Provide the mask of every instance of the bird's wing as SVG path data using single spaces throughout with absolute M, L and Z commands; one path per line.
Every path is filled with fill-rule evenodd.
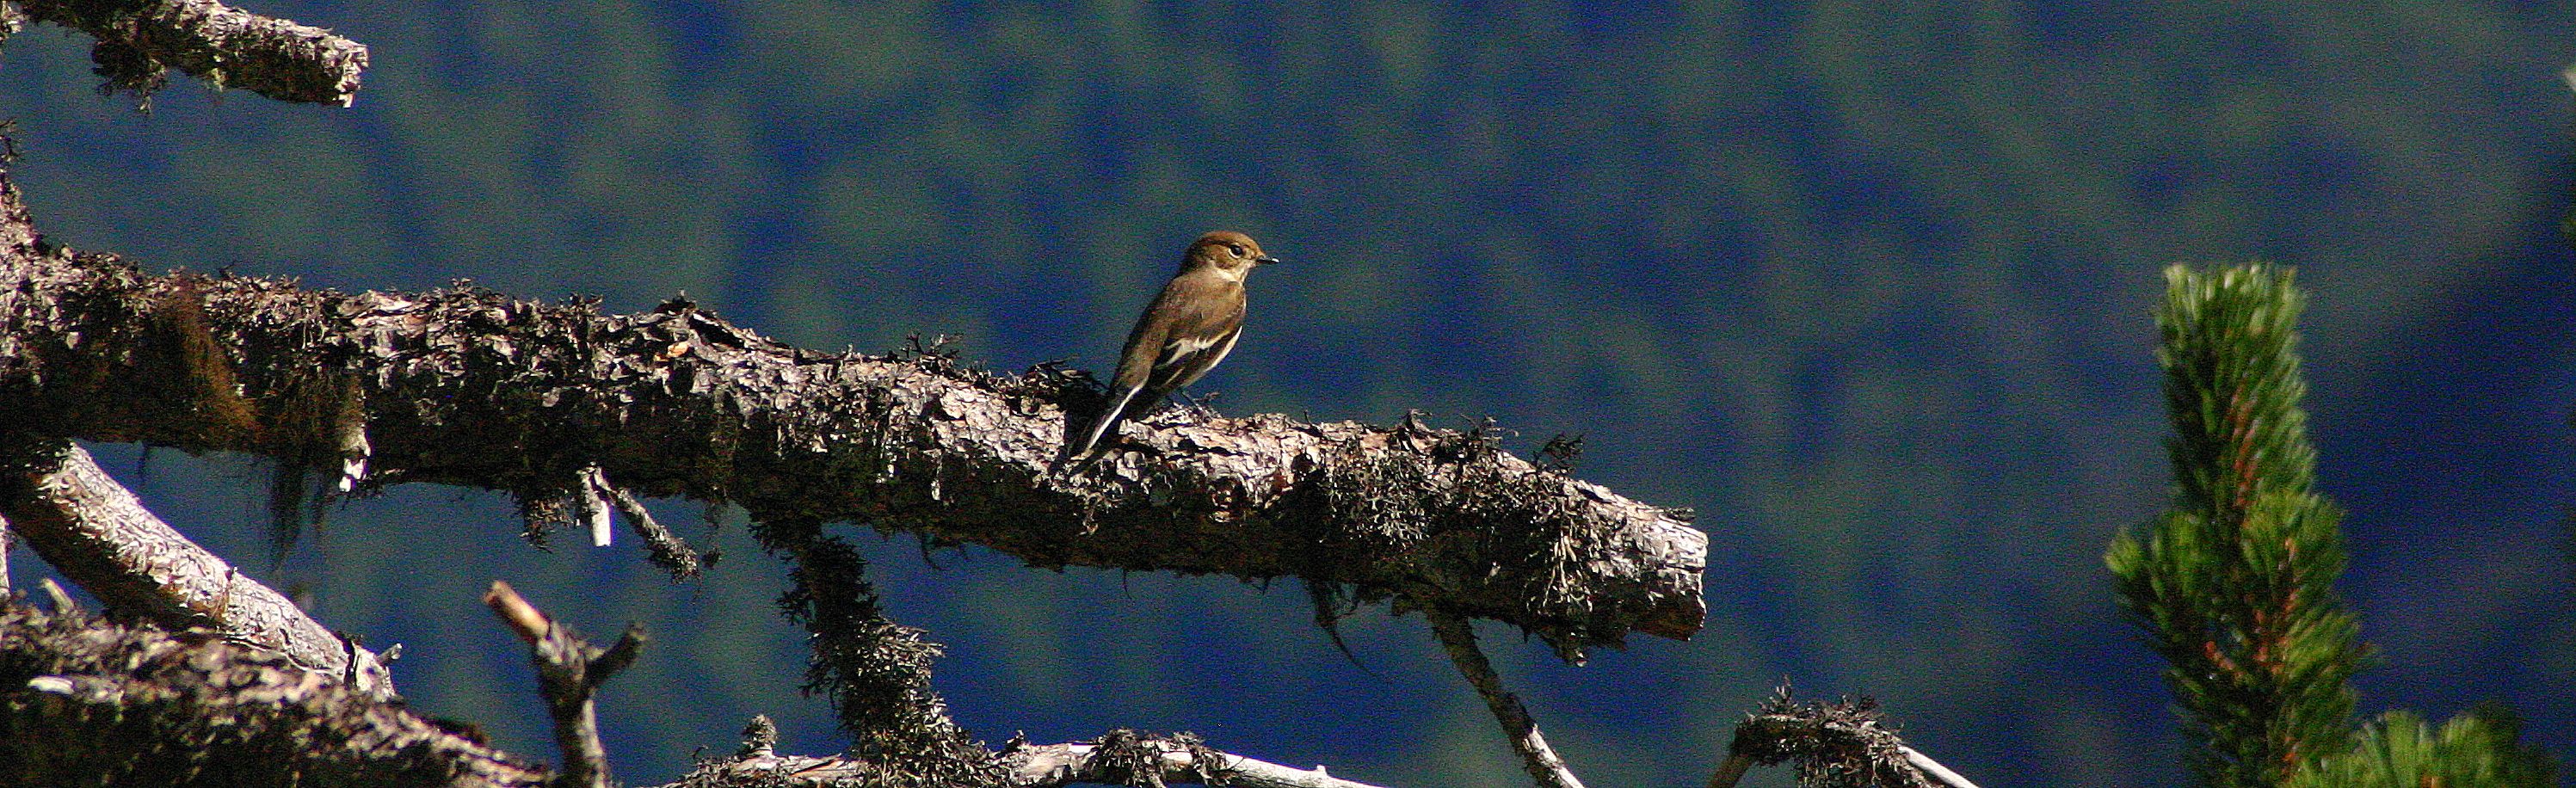
M 1137 386 L 1153 391 L 1156 398 L 1198 377 L 1207 368 L 1193 365 L 1214 349 L 1218 359 L 1230 349 L 1244 319 L 1245 305 L 1241 284 L 1194 272 L 1174 277 L 1140 318 L 1124 349 L 1115 382 L 1118 387 Z
M 1232 351 L 1239 337 L 1247 305 L 1240 282 L 1194 272 L 1184 272 L 1171 280 L 1141 316 L 1124 346 L 1113 385 L 1116 400 L 1107 407 L 1075 453 L 1090 452 L 1118 422 L 1132 417 L 1131 410 L 1146 410 L 1176 389 L 1196 381 Z
M 1194 338 L 1186 340 L 1175 339 L 1166 343 L 1166 359 L 1157 364 L 1153 377 L 1156 389 L 1171 390 L 1191 385 L 1226 357 L 1235 346 L 1241 335 L 1241 327 L 1238 322 L 1220 336 Z
M 1132 331 L 1123 350 L 1112 387 L 1119 389 L 1141 388 L 1145 385 L 1159 359 L 1160 351 L 1154 349 L 1164 345 L 1169 326 L 1153 323 L 1150 319 L 1154 309 L 1150 306 L 1146 317 L 1141 318 Z M 1161 305 L 1159 298 L 1155 306 Z

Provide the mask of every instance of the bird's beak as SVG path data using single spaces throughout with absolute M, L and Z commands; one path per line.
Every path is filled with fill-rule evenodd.
M 1282 261 L 1274 256 L 1265 255 L 1254 258 L 1254 261 L 1259 264 L 1264 265 L 1276 264 Z

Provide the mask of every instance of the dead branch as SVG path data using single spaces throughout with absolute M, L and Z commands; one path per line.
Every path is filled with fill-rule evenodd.
M 207 0 L 18 0 L 16 4 L 34 19 L 82 31 L 97 40 L 92 57 L 111 89 L 147 95 L 166 85 L 168 68 L 175 67 L 218 88 L 240 87 L 280 101 L 350 105 L 370 56 L 364 45 L 319 28 L 250 13 Z
M 553 785 L 557 788 L 609 788 L 610 778 L 604 746 L 599 737 L 593 698 L 600 686 L 633 662 L 645 640 L 640 628 L 631 625 L 611 647 L 599 648 L 543 614 L 505 582 L 495 580 L 483 600 L 501 620 L 531 648 L 531 656 L 554 727 L 555 737 L 565 762 Z
M 283 788 L 296 785 L 475 786 L 494 788 L 538 788 L 546 783 L 545 771 L 484 745 L 472 731 L 452 728 L 293 664 L 282 655 L 195 634 L 167 634 L 148 626 L 126 626 L 67 611 L 48 613 L 14 602 L 0 608 L 0 763 L 11 764 L 5 782 L 12 785 L 193 784 Z
M 698 577 L 712 561 L 713 553 L 702 554 L 655 519 L 641 500 L 623 488 L 608 487 L 610 499 L 645 545 L 648 559 L 671 574 L 674 579 L 684 580 Z
M 779 601 L 788 619 L 806 628 L 813 656 L 806 675 L 805 690 L 827 697 L 852 741 L 847 757 L 865 762 L 878 785 L 949 788 L 998 787 L 1008 785 L 1008 774 L 995 754 L 956 723 L 931 682 L 932 664 L 944 651 L 919 629 L 898 624 L 884 614 L 873 587 L 864 577 L 865 560 L 842 540 L 822 535 L 818 523 L 792 522 L 760 524 L 760 538 L 793 557 L 792 587 Z
M 110 613 L 137 616 L 171 630 L 203 628 L 244 644 L 276 651 L 303 668 L 347 681 L 351 686 L 380 698 L 393 698 L 394 686 L 381 658 L 309 618 L 285 596 L 248 577 L 162 522 L 95 464 L 86 451 L 60 439 L 0 440 L 0 509 L 42 558 L 110 606 Z
M 1093 742 L 1008 748 L 1003 756 L 1012 767 L 1013 788 L 1048 788 L 1079 783 L 1138 784 L 1193 783 L 1248 788 L 1375 788 L 1369 785 L 1333 777 L 1321 766 L 1306 771 L 1212 750 L 1196 735 L 1184 733 L 1157 737 L 1123 729 L 1111 731 Z
M 147 273 L 113 256 L 77 253 L 37 241 L 15 189 L 0 172 L 0 401 L 13 404 L 0 418 L 48 436 L 255 453 L 337 474 L 348 441 L 344 410 L 363 408 L 369 487 L 423 481 L 508 491 L 524 501 L 559 500 L 591 464 L 639 496 L 736 502 L 762 521 L 856 521 L 945 543 L 982 544 L 1037 565 L 1226 574 L 1249 580 L 1289 576 L 1351 588 L 1351 598 L 1502 620 L 1545 639 L 1571 660 L 1634 631 L 1685 639 L 1701 626 L 1706 536 L 1686 525 L 1687 513 L 1644 505 L 1498 450 L 1492 433 L 1428 428 L 1415 418 L 1391 427 L 1303 423 L 1278 415 L 1203 419 L 1168 410 L 1079 474 L 1056 468 L 1068 416 L 1099 407 L 1099 387 L 1086 376 L 1043 367 L 1013 376 L 975 370 L 938 356 L 888 357 L 810 352 L 776 343 L 678 299 L 644 315 L 604 315 L 591 303 L 539 304 L 464 285 L 425 293 L 331 293 L 273 279 Z
M 1931 782 L 1951 788 L 1979 788 L 1976 784 L 1910 746 L 1903 746 L 1903 753 L 1908 763 L 1924 775 Z
M 60 613 L 75 613 L 82 612 L 82 608 L 69 593 L 51 578 L 41 578 L 38 584 L 40 591 L 52 609 Z
M 708 560 L 657 521 L 643 502 L 631 492 L 610 482 L 597 466 L 582 469 L 575 494 L 571 498 L 578 519 L 583 520 L 591 533 L 593 546 L 606 547 L 612 543 L 611 510 L 624 517 L 629 525 L 644 542 L 649 560 L 669 572 L 676 581 L 698 577 Z
M 1156 736 L 1120 729 L 1088 742 L 1047 745 L 1011 744 L 1000 753 L 1009 788 L 1048 788 L 1076 784 L 1201 784 L 1251 788 L 1376 788 L 1370 785 L 1332 777 L 1323 766 L 1303 770 L 1213 750 L 1192 734 Z M 884 770 L 877 764 L 858 759 L 779 756 L 772 748 L 777 733 L 765 718 L 755 718 L 743 748 L 731 758 L 703 763 L 684 779 L 662 788 L 730 788 L 736 786 L 770 788 L 822 788 L 826 786 L 885 784 Z
M 1583 784 L 1547 742 L 1526 708 L 1516 696 L 1503 688 L 1500 678 L 1479 648 L 1470 622 L 1454 613 L 1436 608 L 1425 611 L 1437 637 L 1455 666 L 1484 700 L 1521 760 L 1526 771 L 1540 788 L 1583 788 Z
M 1976 788 L 1975 784 L 1909 746 L 1887 727 L 1875 701 L 1865 697 L 1833 703 L 1795 703 L 1785 684 L 1755 712 L 1739 724 L 1727 757 L 1709 783 L 1712 788 L 1732 788 L 1752 764 L 1771 765 L 1794 761 L 1799 784 L 1807 788 Z

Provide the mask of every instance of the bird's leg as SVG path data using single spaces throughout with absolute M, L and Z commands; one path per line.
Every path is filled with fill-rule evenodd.
M 1185 388 L 1174 394 L 1196 418 L 1203 421 L 1221 416 L 1208 404 L 1215 402 L 1223 392 L 1210 392 L 1202 396 L 1194 397 Z

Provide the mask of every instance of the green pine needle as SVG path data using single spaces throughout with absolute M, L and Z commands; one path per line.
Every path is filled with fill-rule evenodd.
M 2365 658 L 2355 621 L 2332 588 L 2344 565 L 2337 509 L 2312 491 L 2315 451 L 2307 436 L 2295 325 L 2304 301 L 2288 271 L 2257 264 L 2203 273 L 2179 266 L 2167 269 L 2168 293 L 2156 315 L 2162 338 L 2157 354 L 2175 434 L 2168 445 L 2176 485 L 2173 509 L 2146 528 L 2119 535 L 2106 553 L 2120 605 L 2170 665 L 2166 673 L 2192 744 L 2191 765 L 2204 784 L 2221 788 L 2282 786 L 2308 764 L 2350 750 L 2353 695 L 2348 680 Z
M 2292 788 L 2419 788 L 2430 785 L 2445 788 L 2544 788 L 2555 785 L 2555 765 L 2547 754 L 2518 744 L 2520 721 L 2508 712 L 2491 709 L 2457 716 L 2436 729 L 2411 712 L 2390 712 L 2363 729 L 2355 748 L 2340 757 L 2326 759 L 2299 773 L 2287 784 Z

